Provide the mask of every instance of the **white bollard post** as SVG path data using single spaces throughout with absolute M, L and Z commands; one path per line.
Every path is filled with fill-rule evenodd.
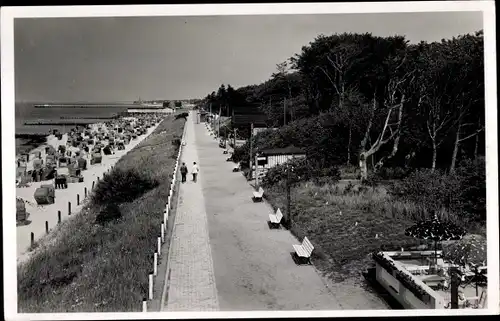
M 157 240 L 157 244 L 158 254 L 161 258 L 161 245 L 162 237 L 158 237 Z M 162 225 L 163 227 L 163 224 Z
M 153 298 L 153 274 L 149 274 L 149 299 L 152 300 Z
M 161 238 L 163 244 L 165 241 L 165 223 L 162 223 L 161 226 Z M 164 217 L 164 222 L 165 220 L 165 215 Z
M 147 312 L 147 300 L 145 299 L 143 299 L 142 310 L 142 312 Z
M 154 255 L 153 271 L 153 275 L 156 276 L 157 274 L 157 267 L 158 257 L 158 253 L 155 252 Z

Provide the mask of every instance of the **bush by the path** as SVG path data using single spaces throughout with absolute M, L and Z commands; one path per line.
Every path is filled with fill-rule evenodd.
M 37 250 L 29 260 L 18 267 L 18 292 L 19 312 L 24 313 L 59 312 L 125 312 L 140 311 L 142 299 L 147 296 L 148 278 L 153 262 L 153 254 L 163 216 L 163 210 L 167 201 L 171 177 L 178 148 L 171 143 L 174 136 L 181 136 L 185 121 L 174 121 L 174 117 L 168 117 L 159 126 L 154 133 L 117 162 L 114 172 L 110 173 L 109 178 L 125 176 L 132 185 L 139 181 L 152 188 L 142 193 L 134 186 L 112 182 L 101 181 L 95 189 L 100 191 L 105 185 L 112 186 L 117 197 L 105 193 L 96 199 L 100 206 L 89 201 L 82 212 L 63 222 L 60 227 L 50 233 L 47 242 L 42 242 Z M 106 205 L 105 194 L 114 199 L 115 205 Z M 124 200 L 125 195 L 132 195 L 130 199 Z M 124 191 L 131 188 L 134 192 Z
M 309 161 L 305 158 L 296 158 L 290 160 L 283 164 L 278 165 L 269 169 L 263 180 L 263 184 L 267 186 L 273 185 L 285 180 L 289 179 L 295 183 L 303 181 L 307 181 L 311 180 L 317 183 L 333 183 L 339 180 L 340 176 L 340 173 L 337 167 L 331 166 L 332 167 L 323 168 Z M 291 167 L 294 170 L 290 172 L 290 177 L 287 175 L 287 169 Z
M 100 181 L 91 197 L 92 203 L 97 205 L 112 204 L 130 202 L 142 194 L 158 186 L 159 182 L 155 178 L 149 177 L 145 174 L 141 174 L 134 169 L 126 170 L 118 168 L 113 170 Z

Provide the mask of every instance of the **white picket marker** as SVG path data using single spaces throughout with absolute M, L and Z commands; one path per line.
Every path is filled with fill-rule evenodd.
M 165 223 L 162 223 L 161 226 L 161 240 L 164 244 L 165 240 Z M 166 218 L 164 215 L 164 220 L 165 222 L 165 218 Z
M 162 237 L 158 237 L 157 240 L 157 244 L 158 254 L 161 258 L 161 245 Z
M 153 273 L 154 277 L 155 276 L 157 275 L 157 271 L 158 257 L 158 253 L 155 252 L 154 255 L 153 271 Z
M 152 300 L 153 298 L 153 274 L 149 274 L 149 299 Z
M 145 300 L 143 300 L 142 308 L 142 312 L 147 312 L 147 301 Z

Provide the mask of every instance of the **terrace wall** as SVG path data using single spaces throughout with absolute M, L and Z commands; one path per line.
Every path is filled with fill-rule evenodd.
M 401 282 L 394 276 L 394 273 L 389 271 L 377 262 L 375 262 L 376 266 L 376 278 L 380 285 L 384 287 L 405 309 L 444 309 L 444 299 L 436 292 L 410 273 L 404 269 L 403 265 L 398 262 L 393 260 L 388 256 L 385 257 L 393 261 L 396 266 L 398 266 L 399 270 L 410 276 L 416 284 L 420 285 L 427 293 L 429 297 L 428 303 L 417 297 Z

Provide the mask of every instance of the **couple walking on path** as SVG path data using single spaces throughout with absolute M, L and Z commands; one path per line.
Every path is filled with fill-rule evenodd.
M 186 177 L 188 173 L 188 171 L 187 167 L 185 163 L 183 163 L 180 168 L 180 170 L 182 178 L 182 183 L 186 182 Z M 192 173 L 191 171 L 193 178 L 193 182 L 197 182 L 197 175 L 199 171 L 199 168 L 195 161 L 194 163 L 193 161 Z

